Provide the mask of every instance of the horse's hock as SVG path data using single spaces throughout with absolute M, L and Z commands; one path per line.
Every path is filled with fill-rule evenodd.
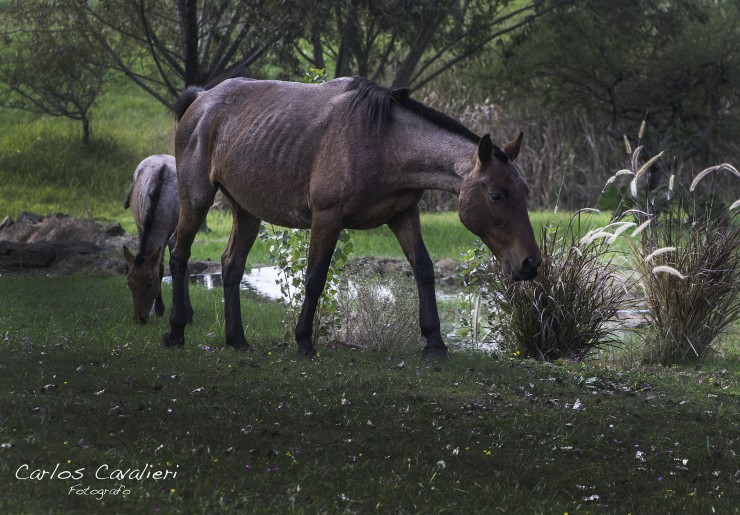
M 99 272 L 120 273 L 123 265 L 118 255 L 122 244 L 131 240 L 119 224 L 105 225 L 89 220 L 78 220 L 62 214 L 43 216 L 32 213 L 22 212 L 14 222 L 9 216 L 0 222 L 0 271 L 13 272 L 29 272 L 39 270 L 51 270 L 58 274 L 70 273 L 82 270 Z

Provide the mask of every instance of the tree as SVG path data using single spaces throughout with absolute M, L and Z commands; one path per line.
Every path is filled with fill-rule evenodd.
M 420 87 L 479 52 L 491 42 L 530 23 L 556 6 L 570 2 L 565 0 L 550 2 L 536 1 L 518 2 L 516 9 L 506 0 L 331 0 L 318 2 L 308 12 L 304 26 L 306 37 L 296 43 L 296 51 L 315 68 L 325 68 L 327 62 L 334 62 L 335 76 L 357 74 L 398 87 Z
M 106 70 L 94 48 L 79 29 L 78 20 L 74 12 L 68 9 L 66 3 L 52 0 L 26 0 L 13 2 L 0 15 L 4 21 L 1 35 L 3 60 L 0 64 L 0 105 L 46 115 L 67 117 L 82 123 L 83 142 L 88 144 L 91 134 L 90 111 L 102 89 Z
M 740 4 L 730 0 L 650 0 L 639 2 L 631 0 L 585 0 L 575 4 L 559 7 L 541 18 L 525 32 L 502 47 L 498 83 L 504 96 L 537 101 L 551 109 L 568 112 L 579 106 L 612 136 L 621 140 L 626 132 L 634 132 L 645 116 L 653 147 L 668 148 L 682 161 L 709 150 L 719 131 L 727 129 L 730 124 L 739 125 L 740 75 Z
M 205 0 L 71 0 L 71 4 L 85 21 L 84 31 L 108 54 L 113 68 L 121 72 L 164 105 L 170 107 L 184 87 L 194 85 L 209 87 L 227 78 L 248 75 L 252 67 L 290 40 L 295 31 L 301 11 L 296 8 L 297 0 L 257 0 L 251 1 Z

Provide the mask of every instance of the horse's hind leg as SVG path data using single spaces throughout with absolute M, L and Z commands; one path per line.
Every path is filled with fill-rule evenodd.
M 417 285 L 419 298 L 419 316 L 421 332 L 428 342 L 423 351 L 423 359 L 448 358 L 448 350 L 441 337 L 440 323 L 436 301 L 433 264 L 421 236 L 420 221 L 418 205 L 398 216 L 388 224 L 397 239 L 412 267 Z
M 224 289 L 226 343 L 232 346 L 237 350 L 250 350 L 251 346 L 246 341 L 241 317 L 240 294 L 240 284 L 244 273 L 246 258 L 259 232 L 260 220 L 256 218 L 241 208 L 232 200 L 233 218 L 233 223 L 228 245 L 222 256 L 222 277 Z

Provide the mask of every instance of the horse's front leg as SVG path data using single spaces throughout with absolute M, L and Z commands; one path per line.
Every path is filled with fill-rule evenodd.
M 313 322 L 320 297 L 324 289 L 330 264 L 342 227 L 340 213 L 326 212 L 314 212 L 312 224 L 306 278 L 306 287 L 304 299 L 295 334 L 299 353 L 308 356 L 315 355 L 316 351 L 313 344 Z
M 423 358 L 427 360 L 448 357 L 448 349 L 442 340 L 435 290 L 433 264 L 421 236 L 419 208 L 415 207 L 397 216 L 388 225 L 396 237 L 412 267 L 417 286 L 419 298 L 419 321 L 422 335 L 426 338 L 427 343 L 423 351 Z
M 226 344 L 233 346 L 237 350 L 251 350 L 251 346 L 246 341 L 241 317 L 240 294 L 240 286 L 244 273 L 246 258 L 259 232 L 260 221 L 239 207 L 232 200 L 233 220 L 232 229 L 227 247 L 222 256 L 222 275 L 224 291 Z
M 193 312 L 189 296 L 189 271 L 188 262 L 193 241 L 200 226 L 208 211 L 210 203 L 198 210 L 184 209 L 182 205 L 178 223 L 175 249 L 170 253 L 170 268 L 172 279 L 172 304 L 170 318 L 170 330 L 163 335 L 162 344 L 168 347 L 184 345 L 184 331 L 186 324 L 192 321 Z

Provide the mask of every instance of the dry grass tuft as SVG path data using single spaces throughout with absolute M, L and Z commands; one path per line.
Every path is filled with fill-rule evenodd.
M 567 226 L 557 225 L 543 230 L 540 243 L 543 259 L 537 279 L 527 282 L 512 282 L 508 273 L 498 266 L 491 270 L 488 280 L 495 294 L 491 300 L 496 314 L 493 324 L 508 350 L 519 356 L 551 361 L 559 359 L 581 360 L 596 348 L 617 344 L 622 325 L 617 316 L 619 310 L 629 305 L 627 286 L 613 262 L 614 257 L 608 238 L 586 238 L 578 240 L 578 215 Z

